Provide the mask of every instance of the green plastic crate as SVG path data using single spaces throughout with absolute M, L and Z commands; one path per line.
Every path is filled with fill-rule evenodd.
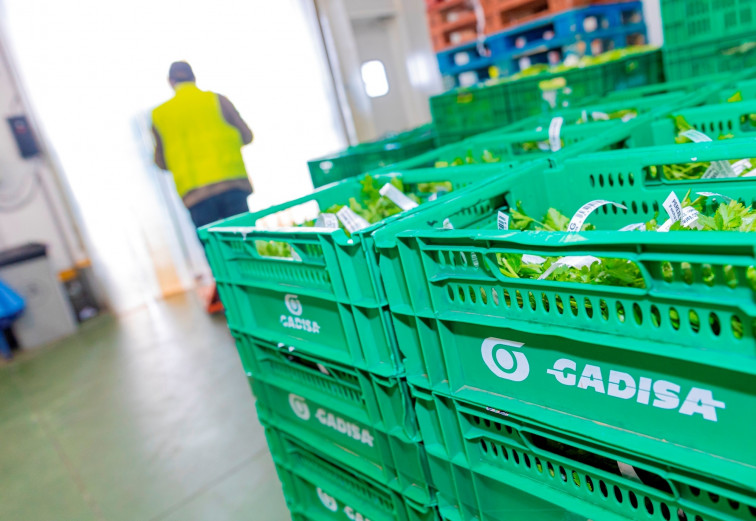
M 606 444 L 676 464 L 722 480 L 756 485 L 756 452 L 749 440 L 756 425 L 753 378 L 756 373 L 756 304 L 745 271 L 756 264 L 755 238 L 750 234 L 701 232 L 656 233 L 599 231 L 571 235 L 562 233 L 504 232 L 496 230 L 496 211 L 522 201 L 527 214 L 540 217 L 551 206 L 570 216 L 589 200 L 605 199 L 625 204 L 627 211 L 605 206 L 588 219 L 602 230 L 616 230 L 628 224 L 652 219 L 671 190 L 667 184 L 646 182 L 644 169 L 655 165 L 752 157 L 755 139 L 736 140 L 590 154 L 567 160 L 558 169 L 525 171 L 470 188 L 445 201 L 442 213 L 458 230 L 439 230 L 434 224 L 440 217 L 435 210 L 393 224 L 377 232 L 375 244 L 409 383 L 604 440 Z M 625 288 L 506 278 L 497 269 L 497 253 L 521 253 L 544 256 L 592 255 L 597 257 L 628 259 L 640 268 L 647 288 Z M 666 381 L 681 388 L 673 411 L 561 384 L 548 371 L 561 358 L 572 360 L 578 373 L 588 365 L 628 373 L 636 381 Z M 482 356 L 486 339 L 503 339 L 523 346 L 531 369 L 527 382 L 510 381 L 488 369 Z M 756 199 L 756 182 L 750 178 L 704 180 L 677 184 L 672 188 L 681 199 L 688 188 L 732 195 L 752 205 Z M 678 413 L 693 389 L 711 390 L 714 405 L 691 414 Z M 739 285 L 732 289 L 725 281 L 725 269 L 732 271 Z M 715 279 L 703 278 L 710 269 Z M 671 276 L 664 270 L 669 262 Z
M 495 128 L 503 126 L 513 121 L 513 117 L 509 110 L 509 104 L 501 87 L 477 85 L 479 86 L 465 88 L 431 97 L 430 102 L 430 109 L 433 122 L 437 130 L 439 144 L 446 144 Z
M 734 34 L 741 35 L 756 32 L 756 0 L 661 0 L 661 8 L 665 47 L 688 47 L 695 44 L 706 44 L 716 40 L 727 38 Z
M 704 42 L 682 46 L 664 48 L 664 67 L 666 78 L 672 81 L 678 81 L 697 77 L 730 72 L 735 73 L 756 66 L 756 33 L 745 36 L 733 36 L 717 38 L 709 42 Z
M 266 428 L 265 432 L 287 503 L 294 516 L 315 520 L 372 521 L 437 521 L 436 509 L 432 506 L 419 504 L 399 494 L 362 474 L 345 469 L 314 448 L 305 446 L 296 439 L 272 428 Z
M 385 166 L 407 159 L 431 149 L 435 146 L 435 133 L 431 125 L 427 125 L 375 142 L 364 143 L 347 149 L 339 154 L 331 155 L 309 161 L 308 165 L 314 187 L 318 187 L 361 174 L 370 170 Z
M 435 483 L 439 489 L 437 496 L 441 511 L 455 509 L 463 520 L 527 520 L 533 518 L 551 520 L 575 519 L 648 520 L 748 520 L 756 514 L 756 500 L 751 490 L 738 486 L 729 486 L 645 457 L 606 447 L 601 440 L 567 434 L 543 425 L 523 421 L 505 412 L 461 402 L 418 390 L 415 397 Z
M 384 376 L 394 376 L 402 370 L 395 348 L 395 338 L 390 324 L 383 286 L 374 256 L 366 255 L 363 243 L 372 241 L 372 233 L 388 222 L 398 219 L 398 215 L 372 225 L 348 237 L 343 230 L 303 227 L 268 230 L 256 227 L 258 219 L 312 204 L 323 211 L 335 204 L 348 204 L 351 197 L 360 197 L 361 185 L 359 179 L 350 179 L 324 188 L 304 197 L 255 213 L 244 214 L 207 226 L 200 231 L 226 313 L 229 326 L 235 331 L 294 346 L 301 351 Z M 430 194 L 420 193 L 420 183 L 448 181 L 455 190 L 483 178 L 503 171 L 500 166 L 470 171 L 449 169 L 420 172 L 393 173 L 374 177 L 379 186 L 395 177 L 401 178 L 407 189 L 428 199 Z M 256 249 L 256 241 L 273 241 L 289 245 L 297 254 L 297 259 L 262 256 Z M 403 213 L 414 213 L 426 207 L 443 203 L 444 196 Z
M 603 72 L 604 76 L 604 86 L 605 92 L 619 91 L 658 83 L 664 80 L 662 53 L 661 48 L 647 52 L 634 54 L 606 64 Z
M 406 384 L 400 378 L 381 378 L 348 366 L 342 366 L 249 336 L 236 334 L 239 352 L 250 379 L 261 421 L 282 431 L 311 446 L 318 447 L 334 461 L 363 473 L 421 503 L 428 503 L 431 499 L 422 447 Z

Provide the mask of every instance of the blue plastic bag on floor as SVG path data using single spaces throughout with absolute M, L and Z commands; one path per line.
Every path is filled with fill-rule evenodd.
M 9 326 L 11 322 L 17 318 L 21 314 L 25 306 L 23 298 L 1 281 L 0 282 L 0 328 L 4 329 Z

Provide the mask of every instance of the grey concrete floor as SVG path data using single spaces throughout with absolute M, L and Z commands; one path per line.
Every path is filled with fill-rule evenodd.
M 286 521 L 290 519 L 237 353 L 222 316 L 208 317 L 195 295 L 185 295 L 139 310 L 119 318 L 104 316 L 87 323 L 76 336 L 22 355 L 11 363 L 0 367 L 0 521 L 156 521 L 243 520 Z

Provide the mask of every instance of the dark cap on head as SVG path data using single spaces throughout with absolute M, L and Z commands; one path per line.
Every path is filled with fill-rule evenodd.
M 192 68 L 187 62 L 183 61 L 172 62 L 169 71 L 169 80 L 174 83 L 187 82 L 195 82 L 195 77 Z

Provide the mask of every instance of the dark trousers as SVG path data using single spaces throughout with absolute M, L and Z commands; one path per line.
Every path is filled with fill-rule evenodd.
M 190 215 L 196 227 L 198 228 L 214 222 L 243 213 L 248 212 L 247 199 L 249 192 L 238 189 L 232 189 L 208 198 L 196 204 L 189 208 Z

